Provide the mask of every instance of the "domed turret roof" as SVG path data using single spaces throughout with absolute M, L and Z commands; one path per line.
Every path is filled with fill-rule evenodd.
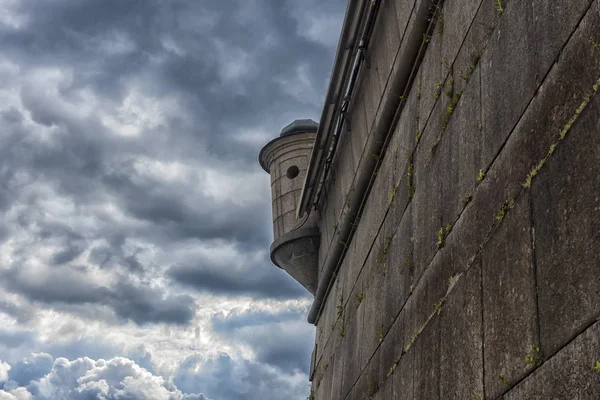
M 281 131 L 279 137 L 283 137 L 294 133 L 301 132 L 309 132 L 313 131 L 316 132 L 318 128 L 318 123 L 311 119 L 298 119 L 285 126 Z

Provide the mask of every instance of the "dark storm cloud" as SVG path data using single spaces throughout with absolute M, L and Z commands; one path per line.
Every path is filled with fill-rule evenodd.
M 188 295 L 167 295 L 163 290 L 129 282 L 125 278 L 109 288 L 95 284 L 92 279 L 83 272 L 67 267 L 57 267 L 42 275 L 26 276 L 15 269 L 3 270 L 1 276 L 7 290 L 21 294 L 33 301 L 49 305 L 60 304 L 74 305 L 81 304 L 106 305 L 112 308 L 119 317 L 140 324 L 157 323 L 186 324 L 193 318 L 195 310 L 195 304 L 193 298 Z
M 241 296 L 248 296 L 258 298 L 271 298 L 280 299 L 308 297 L 308 291 L 283 271 L 272 265 L 265 256 L 260 262 L 245 262 L 241 260 L 232 265 L 222 261 L 213 261 L 207 260 L 198 264 L 190 265 L 177 265 L 170 268 L 167 272 L 168 276 L 174 281 L 185 287 L 193 288 L 197 291 L 236 297 Z
M 123 96 L 123 81 L 142 78 L 150 91 L 180 95 L 202 130 L 172 133 L 177 137 L 193 141 L 202 137 L 215 154 L 230 159 L 243 159 L 248 163 L 254 163 L 258 148 L 241 145 L 234 140 L 241 127 L 255 127 L 268 122 L 275 130 L 286 121 L 273 121 L 273 115 L 291 114 L 316 116 L 321 106 L 321 97 L 303 100 L 294 95 L 295 91 L 309 89 L 322 93 L 331 67 L 333 50 L 297 34 L 307 30 L 307 26 L 301 26 L 288 2 L 278 0 L 201 2 L 177 1 L 167 3 L 158 1 L 93 1 L 63 2 L 25 1 L 19 7 L 21 12 L 29 16 L 28 29 L 4 32 L 6 51 L 13 57 L 33 63 L 43 63 L 73 68 L 73 83 L 63 89 L 66 96 L 75 89 L 91 85 L 95 91 L 112 98 Z M 337 0 L 333 5 L 305 4 L 313 9 L 317 18 L 325 9 L 339 11 L 343 2 Z M 300 83 L 308 88 L 291 88 L 298 75 L 298 67 L 303 67 L 307 78 Z M 165 58 L 160 64 L 152 60 L 156 58 Z M 114 49 L 119 46 L 125 47 L 120 52 Z

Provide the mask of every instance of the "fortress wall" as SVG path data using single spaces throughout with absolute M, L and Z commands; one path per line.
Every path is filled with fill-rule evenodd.
M 350 130 L 342 137 L 319 210 L 321 234 L 320 269 L 325 263 L 356 174 L 367 157 L 383 158 L 354 234 L 318 321 L 312 380 L 314 399 L 449 399 L 594 398 L 600 391 L 600 371 L 593 370 L 600 357 L 600 168 L 600 99 L 597 93 L 600 76 L 600 0 L 502 1 L 502 13 L 492 0 L 445 0 L 422 58 L 384 155 L 366 154 L 372 130 L 379 124 L 381 105 L 390 96 L 402 96 L 390 87 L 407 33 L 411 30 L 420 0 L 386 1 L 382 3 L 369 49 L 369 68 L 363 71 L 350 113 Z

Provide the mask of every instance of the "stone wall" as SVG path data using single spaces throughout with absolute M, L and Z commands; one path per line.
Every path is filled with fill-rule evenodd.
M 361 72 L 357 93 L 351 103 L 348 131 L 342 136 L 318 212 L 321 233 L 320 270 L 325 264 L 353 189 L 354 177 L 369 156 L 380 158 L 381 163 L 352 237 L 318 319 L 316 342 L 311 369 L 313 399 L 597 399 L 600 394 L 600 313 L 600 94 L 600 0 L 444 0 L 434 12 L 432 29 L 423 38 L 422 57 L 415 59 L 415 74 L 408 92 L 398 93 L 392 83 L 422 3 L 430 0 L 386 0 L 381 4 L 368 53 L 369 67 Z M 384 153 L 371 155 L 366 150 L 381 119 L 382 105 L 394 96 L 401 98 L 399 114 Z

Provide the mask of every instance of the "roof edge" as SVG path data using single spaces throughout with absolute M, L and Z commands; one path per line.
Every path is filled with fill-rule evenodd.
M 342 27 L 330 80 L 312 151 L 304 183 L 302 189 L 297 209 L 297 217 L 309 211 L 317 187 L 322 165 L 326 156 L 327 144 L 332 133 L 335 115 L 341 104 L 348 76 L 350 72 L 354 58 L 353 56 L 359 44 L 359 33 L 368 1 L 358 0 L 350 0 L 346 12 Z

